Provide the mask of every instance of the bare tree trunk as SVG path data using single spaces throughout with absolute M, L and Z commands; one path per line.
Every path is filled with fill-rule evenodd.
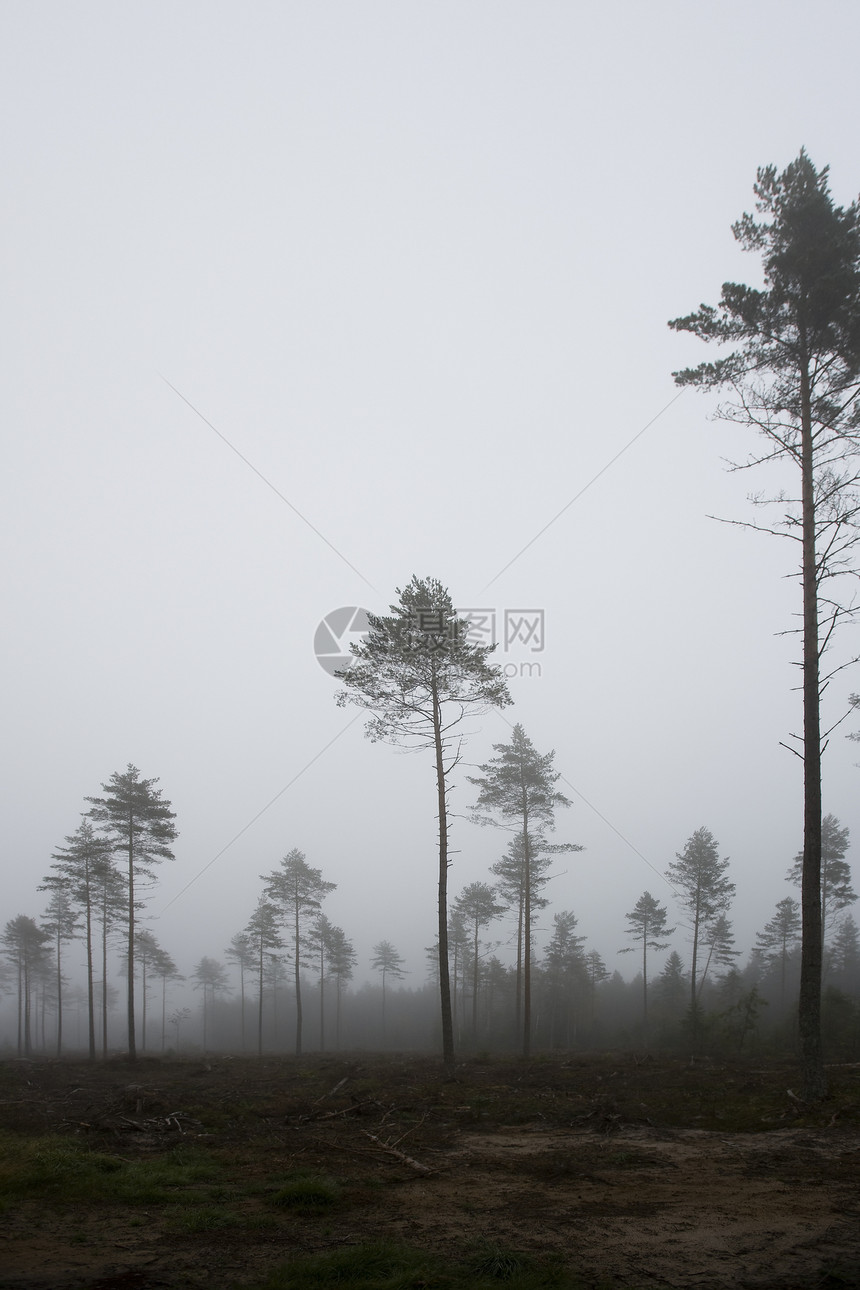
M 517 956 L 515 982 L 515 1033 L 519 1035 L 521 1023 L 521 1015 L 523 951 L 523 923 L 525 892 L 523 882 L 521 877 L 518 907 L 517 938 Z
M 479 979 L 479 925 L 476 917 L 474 931 L 473 956 L 473 987 L 472 1010 L 472 1045 L 477 1046 L 478 1025 L 477 1020 Z
M 443 1055 L 443 1063 L 448 1074 L 454 1075 L 454 1040 L 448 953 L 447 885 L 448 855 L 448 833 L 447 806 L 440 705 L 434 675 L 432 699 L 433 707 L 433 725 L 436 762 L 437 796 L 439 819 L 439 875 L 438 908 L 440 997 Z
M 24 981 L 25 983 L 23 960 L 19 952 L 17 968 L 17 1055 L 20 1059 L 24 1054 Z
M 296 1056 L 302 1056 L 302 1034 L 303 1020 L 300 973 L 300 927 L 299 904 L 298 882 L 296 879 L 295 898 L 295 971 L 294 975 L 296 1006 L 296 1029 L 295 1050 Z
M 643 935 L 643 1043 L 646 1051 L 648 1047 L 648 1005 L 647 982 L 647 955 L 648 935 L 647 920 L 646 922 Z
M 808 365 L 804 362 L 801 369 L 801 456 L 802 488 L 803 686 L 804 840 L 801 891 L 802 929 L 799 1024 L 804 1096 L 814 1101 L 826 1096 L 827 1084 L 823 1066 L 821 1035 L 822 922 L 821 903 L 821 853 L 822 845 L 820 702 L 820 661 L 818 631 L 818 571 L 816 561 L 816 547 L 812 425 Z
M 142 1050 L 145 1054 L 147 1046 L 146 1036 L 147 1022 L 147 983 L 146 970 L 147 964 L 145 948 L 142 955 Z
M 243 1054 L 246 1050 L 246 1004 L 244 982 L 244 975 L 245 961 L 241 957 L 239 962 L 240 970 L 240 987 L 241 1009 L 240 1015 L 241 1021 L 241 1047 Z
M 103 1059 L 107 1059 L 108 1039 L 108 986 L 107 963 L 107 938 L 108 934 L 107 927 L 107 912 L 106 904 L 103 910 L 102 937 L 102 1027 L 102 1053 Z
M 531 888 L 530 853 L 528 829 L 528 803 L 524 800 L 523 822 L 524 911 L 523 915 L 524 933 L 523 980 L 523 1057 L 530 1057 L 532 1019 L 531 1012 Z
M 264 951 L 261 943 L 259 966 L 259 983 L 257 1041 L 258 1058 L 262 1056 L 263 1040 L 263 1005 L 264 983 Z
M 128 1056 L 131 1061 L 136 1061 L 134 977 L 134 934 L 135 924 L 134 901 L 134 817 L 130 814 L 128 824 L 128 867 L 129 901 L 128 907 L 127 988 L 128 1038 Z
M 61 938 L 58 931 L 56 952 L 57 954 L 57 969 L 56 973 L 57 993 L 57 1029 L 56 1054 L 58 1058 L 61 1056 L 62 1048 L 63 1024 L 62 993 L 61 948 Z
M 93 962 L 92 919 L 91 898 L 90 893 L 89 880 L 87 880 L 86 895 L 86 945 L 87 979 L 88 1021 L 88 1050 L 90 1062 L 95 1060 L 95 1020 L 94 997 Z
M 320 946 L 320 1051 L 325 1053 L 325 946 L 321 933 Z

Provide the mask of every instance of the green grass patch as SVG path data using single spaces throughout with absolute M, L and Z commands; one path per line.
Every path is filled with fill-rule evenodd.
M 469 1257 L 453 1260 L 407 1246 L 385 1243 L 373 1243 L 320 1255 L 298 1258 L 272 1271 L 266 1279 L 248 1290 L 319 1290 L 324 1287 L 342 1286 L 354 1290 L 489 1290 L 503 1284 L 511 1290 L 582 1290 L 582 1282 L 570 1276 L 558 1262 L 542 1264 L 528 1256 L 505 1250 L 490 1244 L 483 1244 Z
M 131 1160 L 117 1155 L 92 1150 L 79 1140 L 59 1137 L 24 1139 L 7 1135 L 0 1143 L 0 1202 L 6 1203 L 43 1197 L 53 1202 L 84 1203 L 110 1202 L 130 1205 L 173 1202 L 187 1198 L 189 1189 L 205 1195 L 205 1184 L 216 1182 L 222 1167 L 207 1153 L 181 1147 L 160 1156 Z
M 297 1173 L 286 1180 L 271 1196 L 271 1202 L 279 1207 L 305 1213 L 311 1213 L 332 1208 L 341 1201 L 342 1194 L 340 1186 L 333 1178 L 309 1173 Z
M 177 1232 L 194 1233 L 233 1229 L 256 1227 L 260 1226 L 260 1222 L 251 1220 L 228 1209 L 205 1204 L 190 1206 L 184 1205 L 172 1211 L 166 1225 L 167 1230 Z

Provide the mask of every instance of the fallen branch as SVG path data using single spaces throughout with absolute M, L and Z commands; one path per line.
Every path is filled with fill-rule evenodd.
M 295 1124 L 302 1124 L 310 1122 L 321 1122 L 353 1114 L 361 1115 L 364 1107 L 371 1106 L 381 1109 L 380 1104 L 374 1099 L 366 1099 L 336 1111 L 322 1111 L 314 1112 L 298 1117 Z
M 315 1105 L 332 1096 L 340 1090 L 349 1080 L 349 1076 L 344 1076 L 333 1088 L 316 1100 Z
M 377 1136 L 365 1130 L 361 1132 L 381 1149 L 416 1171 L 424 1175 L 432 1174 L 434 1171 L 429 1167 L 417 1161 L 408 1155 L 385 1143 Z

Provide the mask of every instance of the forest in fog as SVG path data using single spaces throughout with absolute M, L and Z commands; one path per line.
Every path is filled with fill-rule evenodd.
M 155 785 L 130 766 L 92 799 L 77 831 L 59 844 L 38 888 L 33 911 L 9 917 L 2 930 L 2 1055 L 83 1054 L 99 1058 L 129 1050 L 129 998 L 133 998 L 134 1043 L 139 1054 L 259 1053 L 345 1050 L 437 1050 L 440 1044 L 438 943 L 428 944 L 424 980 L 407 973 L 395 910 L 388 911 L 388 934 L 362 962 L 352 946 L 356 928 L 334 926 L 325 913 L 326 898 L 335 888 L 313 858 L 293 848 L 250 894 L 229 945 L 215 945 L 195 963 L 184 962 L 181 945 L 162 945 L 147 925 L 147 910 L 158 881 L 158 861 L 170 857 L 174 812 Z M 718 842 L 704 825 L 681 843 L 661 893 L 630 891 L 628 913 L 612 944 L 595 944 L 573 910 L 550 903 L 552 860 L 571 845 L 553 844 L 546 829 L 530 831 L 527 865 L 520 833 L 499 833 L 500 857 L 482 880 L 452 890 L 448 920 L 448 950 L 456 1051 L 568 1051 L 615 1048 L 790 1053 L 796 1048 L 800 936 L 800 856 L 786 866 L 786 878 L 752 945 L 736 945 L 731 921 L 735 886 Z M 856 1058 L 860 1048 L 860 934 L 854 917 L 849 830 L 830 814 L 824 820 L 822 915 L 824 928 L 823 1035 L 828 1057 Z M 552 754 L 538 757 L 520 726 L 475 781 L 479 805 L 514 751 L 530 756 L 553 788 Z M 138 811 L 131 892 L 123 840 L 110 816 L 111 788 L 125 794 Z M 129 900 L 135 909 L 129 946 Z

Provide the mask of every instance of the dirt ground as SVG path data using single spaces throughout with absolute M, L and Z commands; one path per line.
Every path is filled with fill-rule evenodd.
M 0 1286 L 48 1290 L 155 1290 L 159 1287 L 238 1287 L 259 1283 L 270 1267 L 293 1256 L 387 1238 L 453 1255 L 482 1239 L 521 1253 L 560 1255 L 586 1287 L 755 1287 L 764 1290 L 860 1286 L 860 1066 L 833 1068 L 831 1097 L 821 1108 L 807 1108 L 790 1089 L 797 1073 L 776 1065 L 696 1063 L 613 1056 L 464 1062 L 451 1082 L 430 1057 L 352 1054 L 326 1057 L 79 1063 L 0 1062 L 0 1128 L 17 1135 L 63 1134 L 123 1157 L 151 1157 L 184 1143 L 214 1153 L 225 1168 L 217 1203 L 231 1227 L 178 1231 L 168 1208 L 31 1199 L 9 1203 L 0 1217 Z M 324 1214 L 274 1211 L 268 1193 L 296 1170 L 326 1175 L 342 1187 L 342 1202 Z

